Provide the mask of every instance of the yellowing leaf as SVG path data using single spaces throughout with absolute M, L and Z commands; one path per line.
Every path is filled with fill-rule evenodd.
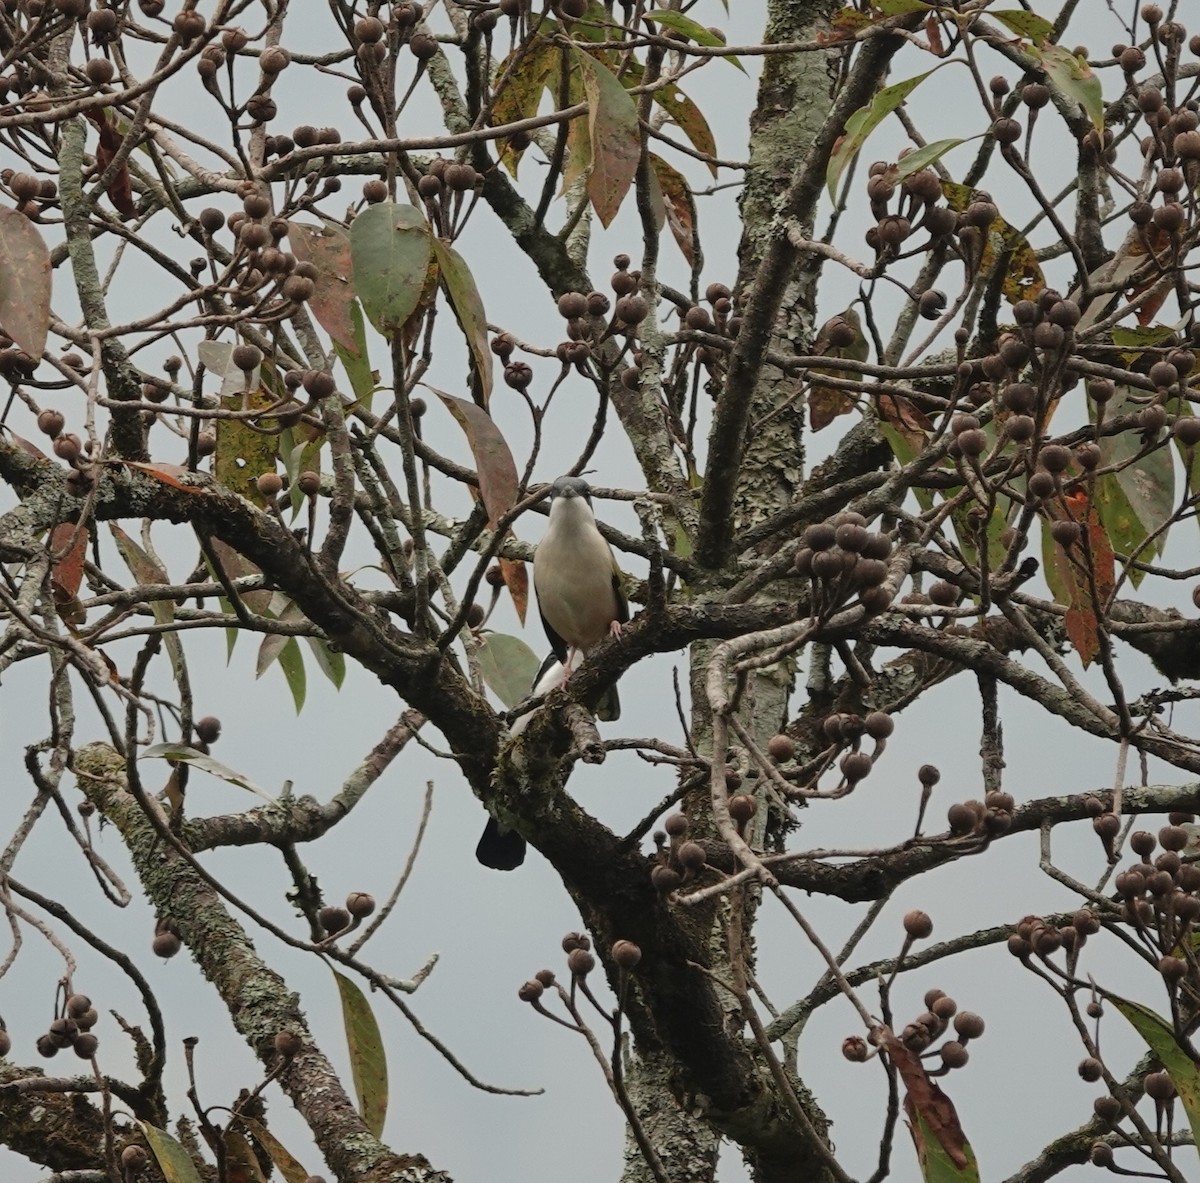
M 267 1127 L 257 1120 L 241 1115 L 238 1120 L 266 1150 L 274 1164 L 287 1183 L 305 1183 L 311 1177 L 305 1168 L 296 1160 Z
M 159 1167 L 168 1183 L 201 1183 L 201 1178 L 194 1163 L 183 1146 L 169 1134 L 145 1121 L 138 1121 Z
M 1002 23 L 1018 36 L 1027 38 L 1031 41 L 1039 44 L 1053 41 L 1055 30 L 1053 23 L 1034 13 L 1019 9 L 1017 10 L 989 10 L 988 16 Z
M 350 1058 L 351 1070 L 360 1113 L 369 1130 L 378 1138 L 382 1135 L 388 1103 L 388 1080 L 386 1060 L 380 1031 L 368 1001 L 354 982 L 336 971 L 332 971 L 339 991 Z

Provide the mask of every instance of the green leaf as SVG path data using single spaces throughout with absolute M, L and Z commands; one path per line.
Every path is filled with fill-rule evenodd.
M 1156 347 L 1173 335 L 1173 329 L 1169 326 L 1155 324 L 1135 327 L 1121 326 L 1113 326 L 1112 337 L 1113 344 L 1126 350 L 1121 356 L 1127 365 L 1137 360 L 1145 350 Z
M 870 103 L 856 111 L 847 119 L 845 134 L 833 149 L 827 170 L 827 185 L 830 197 L 835 200 L 838 182 L 846 169 L 865 143 L 872 131 L 891 113 L 897 109 L 920 83 L 935 71 L 931 70 L 907 80 L 899 82 L 878 91 Z
M 130 571 L 139 584 L 169 584 L 169 578 L 163 567 L 136 543 L 116 524 L 110 522 L 110 528 L 119 551 Z M 168 631 L 161 634 L 172 668 L 176 683 L 182 685 L 186 675 L 186 671 L 181 640 L 177 632 Z M 166 599 L 155 599 L 150 602 L 150 608 L 156 622 L 161 625 L 168 625 L 175 620 L 174 601 Z
M 378 1138 L 382 1135 L 388 1103 L 388 1081 L 386 1059 L 379 1027 L 367 1000 L 359 988 L 352 980 L 333 970 L 340 996 L 350 1058 L 351 1070 L 360 1114 L 371 1132 Z
M 888 173 L 889 179 L 902 180 L 939 160 L 949 151 L 967 141 L 962 138 L 949 138 L 932 142 L 905 155 Z
M 487 633 L 480 636 L 478 653 L 481 673 L 486 684 L 506 708 L 510 710 L 529 695 L 541 663 L 535 652 L 525 642 L 514 636 L 498 633 Z
M 1175 510 L 1175 471 L 1170 451 L 1164 446 L 1115 472 L 1099 477 L 1096 488 L 1096 506 L 1100 519 L 1115 549 L 1126 555 L 1134 553 L 1151 534 L 1171 520 Z M 1099 440 L 1103 468 L 1127 462 L 1141 450 L 1141 441 L 1136 433 L 1124 432 L 1114 436 L 1105 436 Z M 1106 408 L 1107 417 L 1134 413 L 1142 404 L 1136 401 L 1130 388 L 1119 385 Z M 1166 532 L 1159 535 L 1139 557 L 1144 560 L 1152 559 L 1162 553 L 1166 540 Z M 1132 568 L 1130 577 L 1136 587 L 1144 573 Z
M 369 412 L 377 384 L 377 378 L 370 365 L 365 334 L 365 325 L 361 307 L 357 300 L 352 300 L 348 309 L 355 349 L 351 350 L 334 341 L 335 351 L 346 373 L 350 387 L 358 404 Z
M 650 153 L 651 177 L 658 190 L 657 196 L 668 226 L 688 265 L 694 266 L 694 234 L 697 217 L 696 205 L 691 189 L 683 175 L 656 154 Z
M 1151 1010 L 1138 1003 L 1120 997 L 1102 989 L 1102 994 L 1123 1014 L 1158 1058 L 1169 1075 L 1187 1115 L 1195 1144 L 1200 1148 L 1200 1069 L 1179 1042 L 1170 1023 Z
M 588 53 L 575 51 L 574 56 L 579 65 L 588 102 L 588 128 L 591 146 L 591 164 L 587 184 L 589 198 L 603 226 L 609 227 L 636 175 L 641 146 L 637 109 L 624 87 L 612 72 Z
M 316 269 L 313 294 L 307 304 L 320 325 L 328 332 L 339 352 L 358 353 L 365 357 L 365 350 L 355 334 L 350 309 L 355 306 L 355 293 L 352 278 L 350 235 L 345 229 L 329 221 L 317 226 L 288 221 L 288 241 L 298 261 L 311 263 Z
M 307 499 L 299 484 L 299 476 L 306 471 L 320 472 L 320 453 L 326 442 L 325 436 L 306 437 L 307 428 L 299 424 L 296 429 L 286 429 L 280 433 L 279 444 L 280 457 L 289 483 L 287 493 L 292 512 L 293 519 Z
M 716 48 L 725 46 L 725 42 L 695 20 L 678 12 L 665 10 L 655 10 L 644 14 L 643 21 L 654 22 L 682 34 L 699 45 Z M 736 55 L 727 55 L 722 59 L 728 61 L 745 75 L 745 68 Z
M 269 802 L 273 802 L 274 798 L 270 794 L 246 777 L 204 753 L 180 743 L 161 743 L 152 746 L 143 751 L 140 758 L 147 759 L 153 758 L 185 763 L 192 767 L 205 772 L 236 786 L 247 790 Z
M 989 10 L 988 15 L 1003 24 L 1016 34 L 1038 44 L 1052 41 L 1056 31 L 1052 22 L 1034 13 L 1022 10 Z
M 493 382 L 492 355 L 488 338 L 486 314 L 473 277 L 465 261 L 449 244 L 433 238 L 433 247 L 442 278 L 457 320 L 466 338 L 483 391 L 484 407 L 489 400 Z
M 914 461 L 921 451 L 905 433 L 889 422 L 878 420 L 877 426 L 902 467 Z M 928 512 L 934 506 L 934 496 L 929 490 L 918 485 L 912 490 L 923 511 Z
M 1104 107 L 1101 83 L 1085 60 L 1077 56 L 1069 49 L 1060 45 L 1053 44 L 1031 49 L 1032 55 L 1039 59 L 1050 86 L 1068 99 L 1078 104 L 1100 134 L 1104 132 Z
M 145 1121 L 138 1121 L 140 1126 L 163 1174 L 168 1183 L 203 1183 L 194 1163 L 183 1146 L 169 1134 Z
M 427 278 L 432 251 L 432 236 L 423 214 L 412 205 L 384 202 L 369 206 L 357 215 L 350 230 L 353 283 L 367 318 L 380 333 L 389 337 L 400 331 L 419 306 Z
M 345 679 L 346 666 L 344 654 L 340 651 L 332 649 L 324 639 L 319 637 L 305 637 L 306 642 L 313 653 L 319 668 L 339 691 Z
M 516 504 L 519 479 L 514 459 L 505 439 L 487 411 L 473 402 L 456 397 L 430 386 L 432 390 L 447 408 L 465 433 L 474 458 L 479 479 L 479 493 L 488 514 L 489 526 L 494 528 L 497 521 Z
M 301 713 L 306 697 L 306 675 L 301 651 L 296 637 L 290 637 L 279 654 L 278 661 L 293 697 L 296 713 Z
M 266 1150 L 272 1161 L 287 1183 L 306 1183 L 311 1177 L 304 1167 L 300 1164 L 265 1125 L 255 1119 L 239 1114 L 238 1121 Z
M 289 635 L 267 634 L 261 643 L 256 664 L 256 677 L 260 677 L 273 662 L 278 661 L 293 697 L 297 715 L 301 712 L 306 696 L 306 678 L 302 654 L 296 637 Z M 290 622 L 303 621 L 307 619 L 297 605 L 285 599 L 283 606 L 276 612 L 277 620 Z
M 52 280 L 50 251 L 34 224 L 23 214 L 12 208 L 0 206 L 0 326 L 18 347 L 39 363 L 45 350 L 49 328 Z

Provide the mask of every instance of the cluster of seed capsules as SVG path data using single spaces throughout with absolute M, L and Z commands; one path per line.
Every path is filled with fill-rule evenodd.
M 868 530 L 865 516 L 854 511 L 844 511 L 827 521 L 811 525 L 804 531 L 803 544 L 793 560 L 796 573 L 811 582 L 810 615 L 819 619 L 826 617 L 856 597 L 870 616 L 885 611 L 892 601 L 892 593 L 887 589 L 888 559 L 892 552 L 892 542 L 884 533 Z
M 47 1031 L 38 1037 L 36 1044 L 37 1051 L 43 1058 L 52 1058 L 61 1050 L 72 1048 L 78 1057 L 85 1060 L 92 1060 L 98 1049 L 99 1040 L 92 1030 L 100 1017 L 88 996 L 81 994 L 70 994 L 64 1001 L 61 1012 L 51 1022 Z M 7 1031 L 0 1029 L 0 1055 L 7 1055 L 12 1044 Z
M 926 1060 L 940 1061 L 939 1065 L 928 1072 L 932 1076 L 942 1075 L 953 1069 L 965 1067 L 969 1059 L 968 1042 L 981 1037 L 985 1030 L 985 1020 L 975 1012 L 959 1011 L 957 1001 L 940 988 L 933 988 L 924 995 L 925 1009 L 901 1029 L 897 1038 L 904 1048 Z M 842 1043 L 842 1053 L 847 1060 L 857 1063 L 866 1062 L 878 1054 L 881 1032 L 875 1030 L 866 1038 L 856 1035 L 847 1037 Z

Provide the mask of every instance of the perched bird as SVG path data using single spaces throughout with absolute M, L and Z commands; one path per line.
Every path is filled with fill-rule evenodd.
M 600 533 L 592 510 L 589 485 L 582 478 L 563 476 L 553 482 L 548 527 L 536 549 L 534 559 L 534 585 L 542 621 L 555 656 L 565 666 L 564 682 L 569 678 L 576 652 L 585 655 L 607 637 L 619 635 L 621 625 L 629 619 L 628 606 L 620 586 L 619 570 L 608 543 Z M 608 722 L 619 718 L 619 701 L 615 687 L 610 687 L 597 709 L 597 717 Z
M 539 670 L 531 694 L 539 697 L 566 683 L 587 653 L 609 635 L 615 635 L 629 618 L 628 606 L 620 587 L 619 573 L 612 551 L 598 529 L 591 507 L 589 485 L 581 478 L 561 477 L 553 483 L 548 527 L 534 554 L 534 584 L 542 620 L 553 651 Z M 524 837 L 490 816 L 475 852 L 479 863 L 498 870 L 513 870 L 523 862 L 527 848 Z M 615 687 L 608 688 L 597 708 L 597 717 L 610 722 L 619 717 L 619 702 Z M 537 712 L 528 712 L 513 721 L 512 734 L 519 736 Z
M 513 870 L 524 862 L 527 844 L 524 838 L 494 817 L 489 817 L 476 849 L 476 858 L 482 865 L 499 870 Z M 567 668 L 551 653 L 539 669 L 530 696 L 539 697 L 562 685 L 567 676 Z M 520 735 L 538 712 L 530 711 L 518 716 L 513 722 L 509 732 L 515 737 Z

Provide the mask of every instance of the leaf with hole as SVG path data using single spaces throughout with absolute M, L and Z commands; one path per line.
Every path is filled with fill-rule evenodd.
M 683 175 L 657 155 L 650 153 L 651 177 L 658 190 L 656 195 L 673 238 L 690 266 L 694 266 L 694 238 L 697 216 L 695 201 L 691 189 Z
M 511 65 L 513 53 L 501 64 L 499 74 L 503 80 L 495 94 L 490 122 L 492 126 L 500 126 L 519 122 L 537 115 L 543 91 L 550 88 L 560 66 L 560 50 L 544 36 L 536 35 L 513 52 L 520 57 Z M 515 179 L 524 149 L 515 147 L 506 139 L 500 148 L 499 160 Z

